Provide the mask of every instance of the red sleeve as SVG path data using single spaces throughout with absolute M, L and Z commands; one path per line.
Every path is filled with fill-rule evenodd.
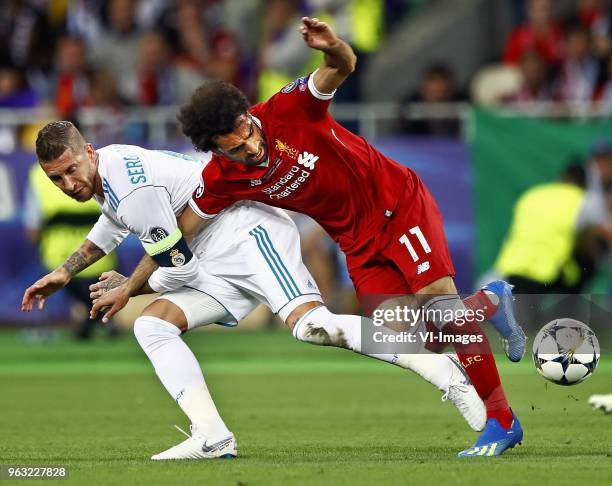
M 310 75 L 298 78 L 287 85 L 274 95 L 265 104 L 272 115 L 281 115 L 291 116 L 296 122 L 301 117 L 309 121 L 321 119 L 327 115 L 329 106 L 335 92 L 327 94 L 319 92 L 316 88 L 312 79 L 313 73 Z
M 509 64 L 516 64 L 520 60 L 522 48 L 521 41 L 521 33 L 519 29 L 515 29 L 512 33 L 505 47 L 503 59 L 504 63 Z
M 190 201 L 189 205 L 194 212 L 204 219 L 209 219 L 214 217 L 224 209 L 237 201 L 231 195 L 219 194 L 212 190 L 217 186 L 222 185 L 223 181 L 215 173 L 215 168 L 211 162 L 203 169 L 201 180 L 199 185 L 194 192 Z

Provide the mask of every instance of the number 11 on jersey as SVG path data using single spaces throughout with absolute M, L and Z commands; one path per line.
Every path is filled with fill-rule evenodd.
M 415 226 L 409 230 L 409 234 L 416 236 L 416 238 L 420 244 L 425 254 L 431 253 L 431 248 L 428 243 L 419 226 Z M 418 262 L 419 257 L 407 234 L 403 234 L 399 239 L 399 242 L 403 244 L 407 249 L 411 256 L 414 262 Z

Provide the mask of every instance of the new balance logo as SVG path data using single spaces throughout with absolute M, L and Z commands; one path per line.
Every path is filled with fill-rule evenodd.
M 210 453 L 222 449 L 231 443 L 232 439 L 233 438 L 229 437 L 213 444 L 209 445 L 207 445 L 206 441 L 202 446 L 202 451 L 206 453 Z
M 417 275 L 419 275 L 429 270 L 430 270 L 430 262 L 426 261 L 418 265 L 417 270 Z
M 319 157 L 315 155 L 305 151 L 298 156 L 298 163 L 309 169 L 314 169 L 315 165 L 315 164 L 319 158 Z

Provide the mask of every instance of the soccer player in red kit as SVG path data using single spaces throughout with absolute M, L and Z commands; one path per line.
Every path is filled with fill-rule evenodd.
M 330 116 L 328 107 L 336 89 L 355 68 L 355 56 L 348 44 L 338 38 L 328 25 L 316 19 L 304 18 L 301 27 L 302 36 L 309 47 L 323 51 L 325 55 L 323 65 L 314 72 L 291 83 L 267 101 L 249 108 L 245 96 L 236 88 L 224 82 L 211 82 L 199 88 L 178 115 L 182 129 L 198 150 L 214 152 L 202 175 L 202 183 L 180 221 L 184 233 L 199 224 L 198 218 L 211 218 L 236 201 L 252 200 L 307 214 L 317 221 L 338 243 L 346 255 L 349 272 L 358 296 L 367 309 L 371 295 L 414 295 L 413 300 L 425 309 L 455 313 L 469 308 L 481 311 L 506 340 L 508 357 L 515 362 L 521 359 L 525 348 L 525 336 L 513 316 L 511 287 L 499 280 L 462 302 L 453 282 L 454 271 L 442 225 L 442 219 L 433 197 L 416 174 L 378 151 L 364 139 L 345 129 Z M 506 399 L 489 344 L 475 319 L 462 324 L 438 318 L 428 324 L 450 335 L 478 335 L 482 341 L 478 345 L 453 343 L 465 369 L 487 409 L 487 425 L 474 446 L 459 455 L 499 455 L 522 440 L 522 430 Z M 296 324 L 293 331 L 298 338 L 306 341 L 310 323 L 306 313 Z

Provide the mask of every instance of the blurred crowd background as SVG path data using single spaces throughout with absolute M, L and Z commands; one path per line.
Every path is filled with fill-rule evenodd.
M 349 128 L 365 136 L 380 149 L 419 172 L 440 203 L 457 271 L 458 288 L 466 293 L 494 274 L 510 278 L 520 291 L 536 293 L 593 292 L 611 294 L 610 251 L 612 231 L 612 0 L 5 0 L 0 3 L 0 230 L 4 234 L 0 276 L 0 324 L 80 321 L 69 310 L 74 300 L 87 303 L 86 280 L 94 278 L 98 268 L 62 296 L 50 300 L 45 316 L 20 315 L 18 306 L 24 287 L 71 252 L 96 215 L 96 206 L 73 208 L 58 202 L 63 197 L 39 175 L 31 148 L 38 129 L 52 119 L 71 119 L 94 145 L 130 143 L 185 152 L 192 150 L 177 128 L 176 111 L 198 85 L 212 78 L 236 83 L 254 102 L 265 99 L 296 77 L 316 69 L 322 57 L 305 46 L 297 30 L 302 15 L 315 16 L 328 22 L 358 53 L 358 70 L 337 92 L 332 113 Z M 304 258 L 333 309 L 354 310 L 355 305 L 342 257 L 323 231 L 306 217 L 294 215 L 302 234 Z M 129 271 L 140 256 L 139 244 L 132 241 L 102 267 Z M 83 318 L 78 333 L 87 338 L 93 329 Z
M 0 108 L 50 108 L 61 118 L 78 118 L 81 111 L 89 111 L 89 125 L 98 125 L 97 137 L 147 140 L 146 127 L 122 119 L 121 114 L 131 107 L 169 107 L 184 102 L 196 86 L 209 79 L 222 79 L 238 85 L 254 101 L 267 98 L 286 83 L 317 66 L 321 57 L 306 48 L 296 30 L 303 15 L 316 16 L 329 22 L 358 51 L 360 68 L 338 94 L 338 102 L 391 101 L 402 106 L 394 129 L 403 133 L 458 136 L 461 131 L 460 116 L 451 109 L 449 117 L 410 115 L 410 107 L 415 104 L 435 104 L 473 101 L 479 104 L 535 105 L 548 102 L 596 104 L 601 108 L 612 105 L 612 60 L 610 44 L 612 9 L 609 0 L 490 0 L 455 2 L 439 0 L 4 0 L 0 6 Z M 23 142 L 19 134 L 3 135 L 0 146 Z M 105 109 L 104 120 L 92 124 L 96 118 L 91 109 Z

